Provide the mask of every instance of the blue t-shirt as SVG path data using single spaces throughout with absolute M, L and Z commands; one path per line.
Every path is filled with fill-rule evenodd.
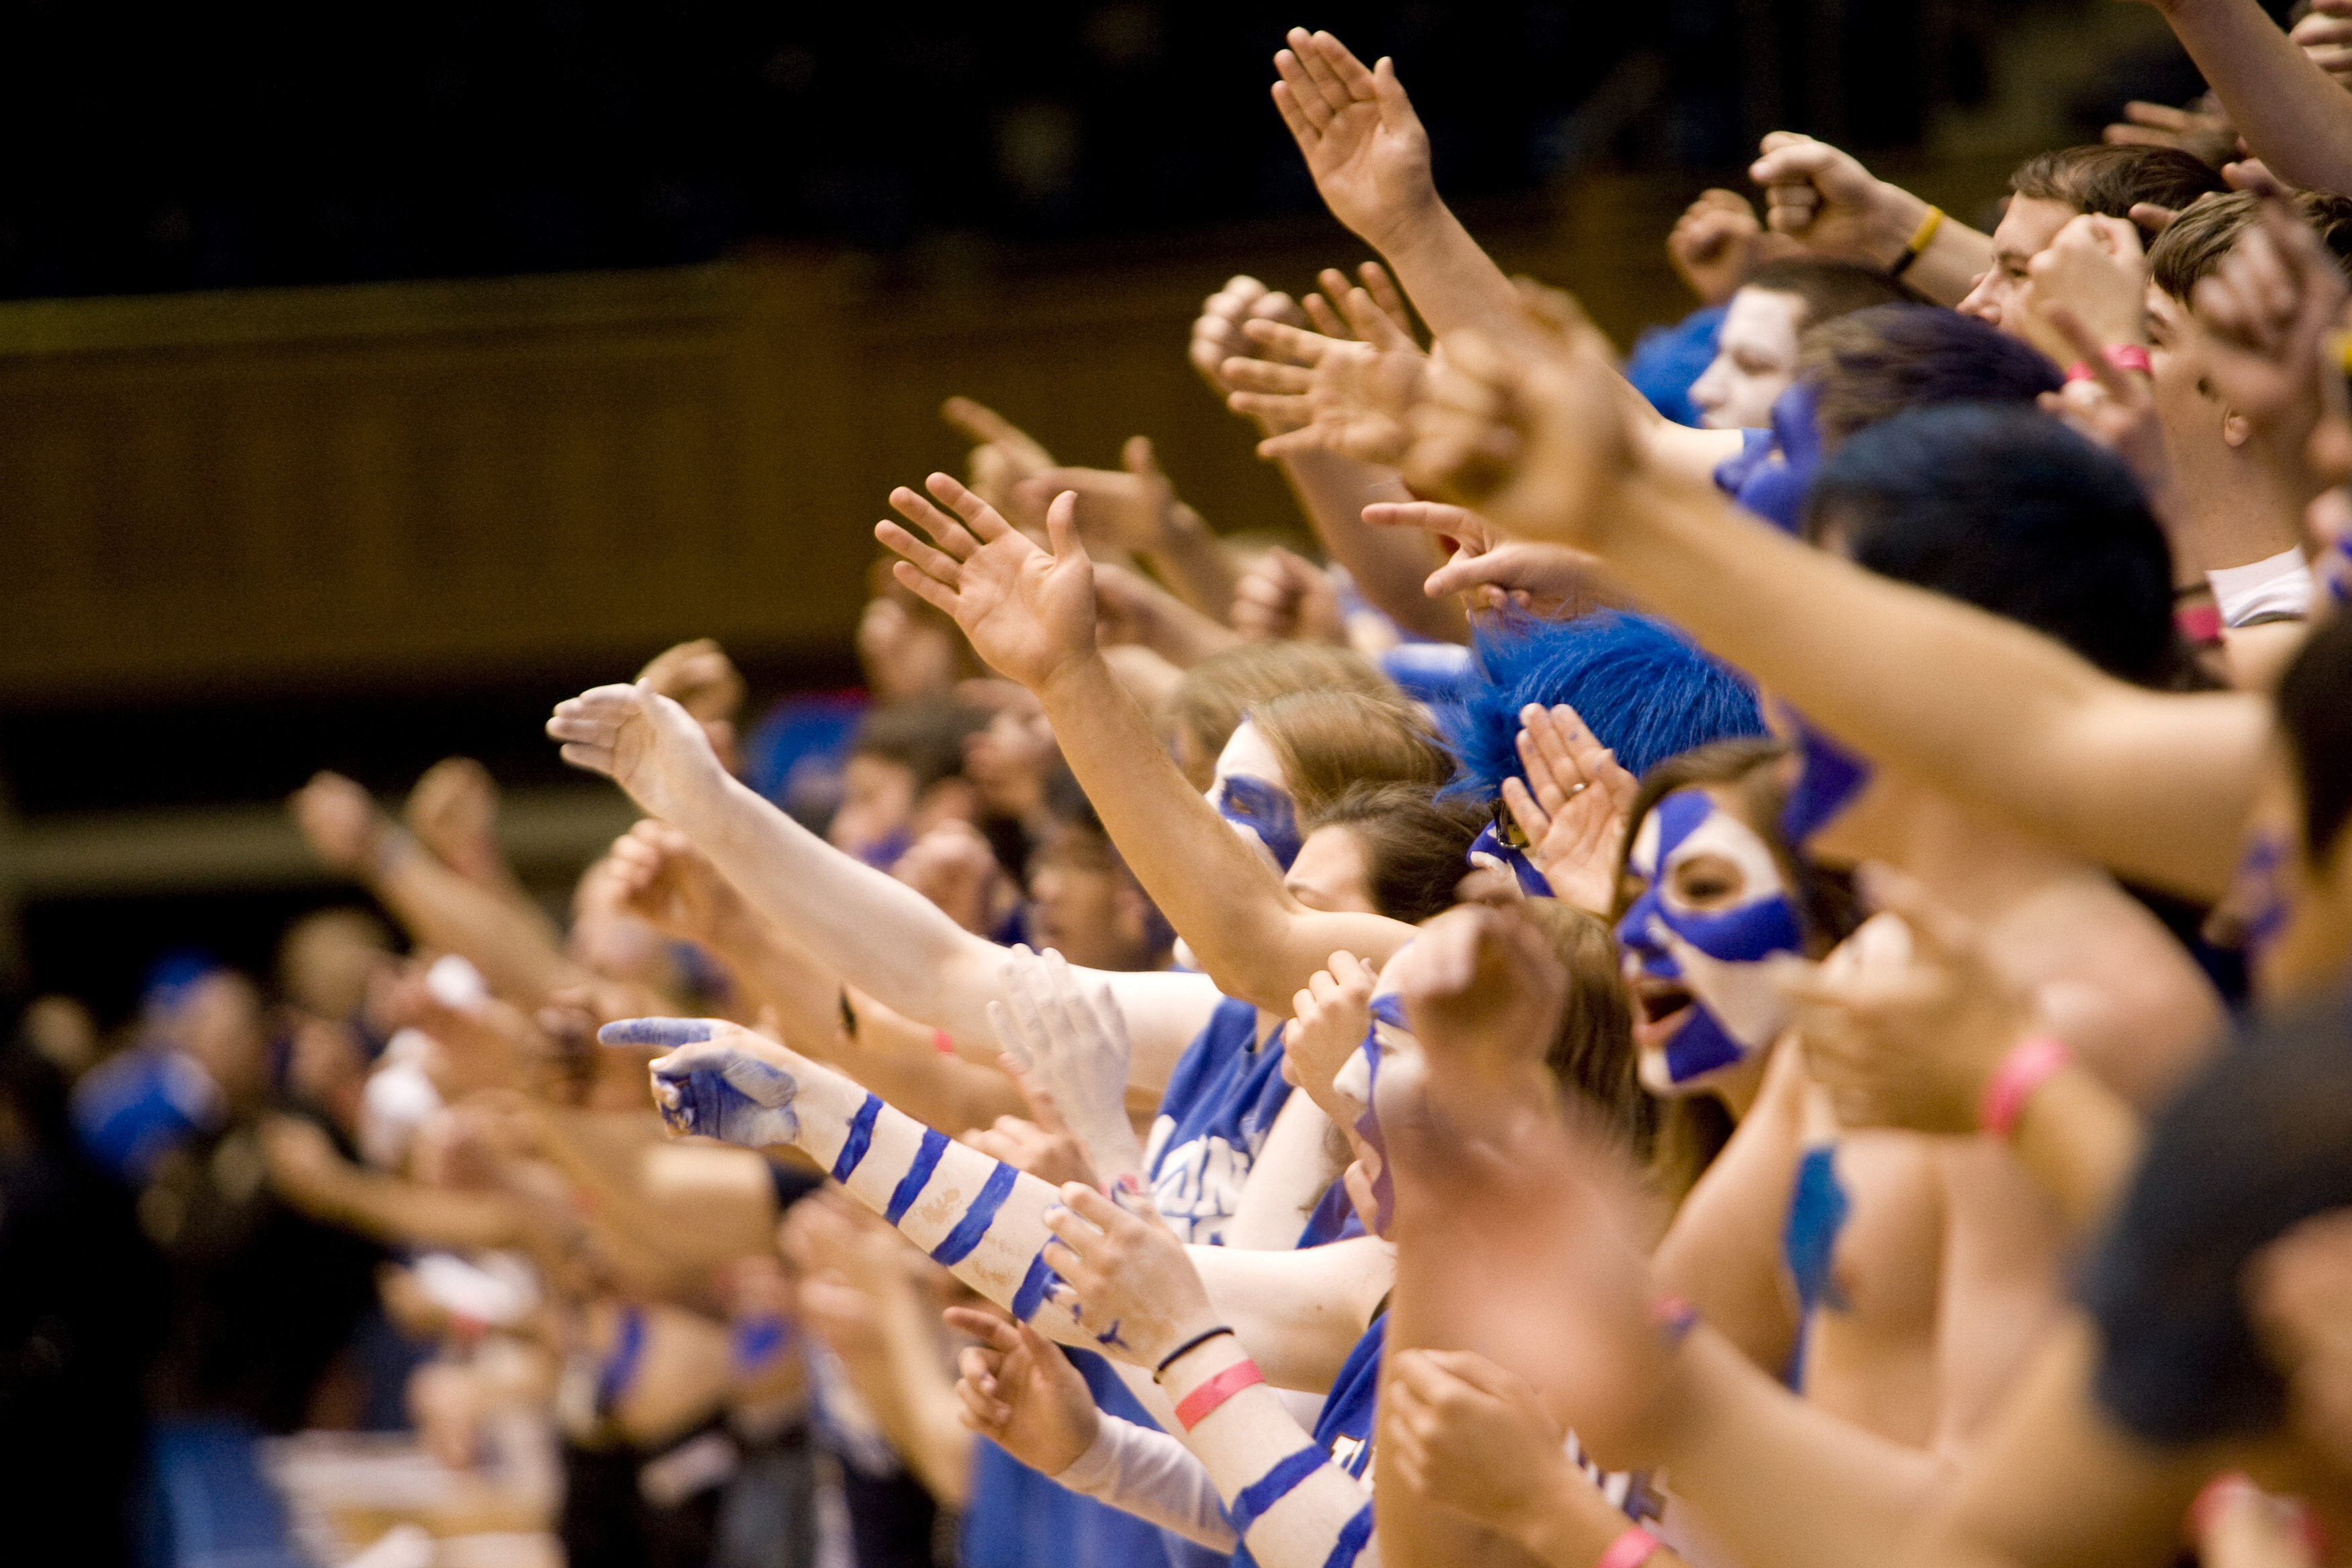
M 1171 1075 L 1145 1154 L 1157 1211 L 1187 1242 L 1219 1245 L 1250 1170 L 1291 1089 L 1280 1073 L 1283 1052 L 1278 1030 L 1261 1048 L 1256 1042 L 1257 1011 L 1250 1003 L 1230 997 L 1220 1000 L 1208 1023 L 1187 1048 Z
M 1023 1464 L 983 1437 L 976 1442 L 967 1505 L 962 1515 L 959 1542 L 959 1568 L 1032 1568 L 1047 1563 L 1061 1568 L 1155 1568 L 1166 1559 L 1160 1528 L 1112 1506 L 1072 1491 Z M 1066 1352 L 1086 1378 L 1098 1408 L 1139 1425 L 1151 1426 L 1150 1417 L 1103 1358 L 1072 1348 Z

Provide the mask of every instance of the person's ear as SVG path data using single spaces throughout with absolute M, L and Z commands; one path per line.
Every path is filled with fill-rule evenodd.
M 2221 434 L 2225 445 L 2234 450 L 2243 447 L 2253 437 L 2254 424 L 2243 415 L 2225 405 L 2222 413 Z

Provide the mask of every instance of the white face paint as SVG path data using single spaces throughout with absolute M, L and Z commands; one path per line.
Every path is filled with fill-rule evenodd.
M 1757 288 L 1742 288 L 1734 295 L 1717 333 L 1717 353 L 1690 390 L 1691 404 L 1700 411 L 1702 426 L 1713 429 L 1769 429 L 1773 405 L 1795 380 L 1800 335 L 1807 306 L 1798 295 Z
M 1238 833 L 1263 850 L 1277 869 L 1286 872 L 1300 848 L 1300 840 L 1293 801 L 1280 763 L 1253 722 L 1244 718 L 1219 756 L 1206 798 Z

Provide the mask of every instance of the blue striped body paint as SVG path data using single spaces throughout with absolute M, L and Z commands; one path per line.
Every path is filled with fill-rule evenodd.
M 838 1183 L 845 1183 L 861 1163 L 870 1147 L 872 1133 L 884 1103 L 878 1097 L 869 1092 L 850 1124 L 845 1141 L 832 1168 L 832 1179 Z
M 1374 1527 L 1372 1504 L 1368 1501 L 1343 1526 L 1327 1560 L 1325 1568 L 1348 1568 L 1362 1552 L 1369 1542 Z
M 1060 1282 L 1057 1274 L 1046 1264 L 1042 1247 L 1029 1266 L 1010 1304 L 1013 1315 L 1017 1321 L 1029 1322 L 1039 1310 L 1052 1287 Z
M 1263 1515 L 1326 1464 L 1328 1457 L 1321 1448 L 1310 1446 L 1296 1451 L 1277 1461 L 1260 1479 L 1236 1494 L 1228 1510 L 1238 1537 L 1244 1537 Z
M 922 1134 L 920 1145 L 913 1162 L 892 1193 L 884 1215 L 885 1219 L 893 1226 L 898 1225 L 919 1195 L 931 1175 L 950 1142 L 945 1135 L 934 1130 L 926 1129 Z
M 965 1258 L 980 1245 L 994 1217 L 1014 1188 L 1018 1174 L 1013 1167 L 1000 1162 L 987 1179 L 977 1197 L 948 1235 L 929 1253 L 936 1262 L 950 1267 Z

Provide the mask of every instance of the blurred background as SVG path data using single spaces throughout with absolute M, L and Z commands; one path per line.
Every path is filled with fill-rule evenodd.
M 1237 270 L 1292 289 L 1366 253 L 1325 215 L 1265 93 L 1285 26 L 1330 26 L 1367 58 L 1391 53 L 1434 138 L 1441 186 L 1506 263 L 1575 289 L 1619 342 L 1688 310 L 1660 248 L 1675 214 L 1705 184 L 1735 184 L 1760 133 L 1782 126 L 1831 138 L 1958 213 L 1981 213 L 2020 153 L 2095 136 L 2126 98 L 2184 101 L 2200 85 L 2154 12 L 2109 0 L 1664 0 L 1639 6 L 1160 4 L 866 8 L 490 0 L 349 9 L 62 5 L 7 6 L 0 111 L 14 153 L 0 198 L 0 985 L 79 994 L 117 1025 L 157 955 L 193 942 L 257 973 L 292 914 L 339 900 L 285 819 L 284 795 L 323 766 L 391 795 L 452 752 L 480 758 L 505 788 L 509 848 L 536 888 L 557 894 L 628 819 L 616 792 L 566 773 L 538 728 L 551 703 L 693 634 L 719 637 L 764 698 L 855 685 L 851 638 L 886 490 L 960 457 L 936 405 L 958 392 L 996 406 L 1068 461 L 1111 465 L 1125 436 L 1150 433 L 1180 490 L 1220 529 L 1288 527 L 1284 491 L 1182 362 L 1187 323 L 1203 295 Z

